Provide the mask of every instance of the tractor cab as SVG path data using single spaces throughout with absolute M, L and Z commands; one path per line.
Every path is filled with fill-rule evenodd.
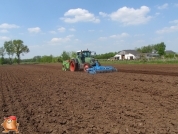
M 97 53 L 92 51 L 86 50 L 80 50 L 78 51 L 77 52 L 77 58 L 81 59 L 82 63 L 90 63 L 93 58 L 93 56 L 97 55 L 95 54 Z
M 95 56 L 96 54 L 97 53 L 92 51 L 86 50 L 80 50 L 78 51 L 77 52 L 77 56 L 91 57 Z

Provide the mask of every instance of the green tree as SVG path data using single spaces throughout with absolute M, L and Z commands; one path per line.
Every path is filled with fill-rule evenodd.
M 69 54 L 70 58 L 75 58 L 77 55 L 78 54 L 74 51 L 71 51 Z
M 34 56 L 32 61 L 35 62 L 40 62 L 42 57 L 40 56 Z
M 57 62 L 61 62 L 62 61 L 60 56 L 57 56 L 55 57 L 54 56 L 52 57 L 52 63 L 57 63 Z M 61 60 L 61 61 L 60 60 Z
M 143 53 L 151 53 L 154 48 L 154 45 L 147 45 L 149 46 L 144 46 L 140 48 L 136 48 L 137 51 Z
M 11 65 L 12 63 L 12 58 L 14 54 L 14 46 L 12 41 L 7 41 L 4 43 L 4 47 L 9 57 L 9 61 Z
M 96 55 L 95 58 L 98 59 L 107 59 L 113 57 L 118 53 L 116 52 L 108 52 L 110 53 L 100 54 Z
M 70 58 L 70 53 L 65 51 L 64 50 L 61 56 L 63 61 L 65 60 L 69 60 Z
M 18 60 L 15 56 L 14 61 L 15 64 L 16 62 L 17 64 Z
M 57 57 L 57 62 L 62 62 L 63 60 L 61 56 Z
M 140 48 L 136 48 L 136 50 L 142 53 L 150 53 L 154 50 L 156 50 L 160 56 L 164 55 L 165 54 L 165 50 L 166 46 L 164 43 L 165 42 L 163 42 L 156 44 L 152 45 L 144 46 Z
M 4 62 L 4 59 L 5 51 L 4 47 L 0 47 L 0 54 L 1 58 L 0 62 L 3 66 Z
M 165 42 L 162 42 L 154 45 L 154 49 L 157 51 L 160 56 L 164 55 L 165 54 L 165 50 L 166 46 L 164 43 Z
M 14 49 L 14 53 L 16 54 L 18 60 L 18 64 L 20 64 L 20 55 L 22 54 L 23 56 L 24 53 L 28 53 L 30 51 L 28 47 L 25 45 L 24 45 L 22 40 L 13 40 Z

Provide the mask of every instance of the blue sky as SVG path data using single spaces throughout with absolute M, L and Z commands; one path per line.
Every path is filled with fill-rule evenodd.
M 59 56 L 64 51 L 75 51 L 87 48 L 99 54 L 110 52 L 117 52 L 126 49 L 134 49 L 137 47 L 164 42 L 166 45 L 166 50 L 171 50 L 178 52 L 178 0 L 153 0 L 155 1 L 147 0 L 106 0 L 33 0 L 1 0 L 0 9 L 0 47 L 3 46 L 4 42 L 10 40 L 19 39 L 23 40 L 25 45 L 29 46 L 30 52 L 21 57 L 22 59 L 27 58 L 31 58 L 38 55 L 50 55 Z

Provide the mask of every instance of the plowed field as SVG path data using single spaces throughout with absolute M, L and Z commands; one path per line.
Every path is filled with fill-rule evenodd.
M 0 105 L 1 109 L 0 114 L 1 123 L 3 122 L 3 118 L 12 115 L 17 116 L 17 122 L 20 123 L 19 130 L 21 134 L 89 134 L 123 134 L 127 133 L 132 134 L 178 134 L 178 65 L 113 65 L 118 68 L 118 72 L 110 73 L 104 73 L 93 75 L 81 72 L 66 72 L 61 70 L 61 65 L 57 64 L 45 65 L 22 65 L 0 66 Z M 3 131 L 2 126 L 0 131 Z

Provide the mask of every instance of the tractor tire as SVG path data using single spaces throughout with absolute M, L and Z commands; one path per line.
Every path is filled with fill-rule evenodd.
M 74 60 L 73 60 L 71 61 L 70 62 L 70 71 L 72 72 L 77 71 L 77 66 Z
M 84 64 L 83 68 L 84 72 L 88 72 L 87 71 L 86 69 L 90 68 L 90 64 L 86 63 L 87 64 Z

